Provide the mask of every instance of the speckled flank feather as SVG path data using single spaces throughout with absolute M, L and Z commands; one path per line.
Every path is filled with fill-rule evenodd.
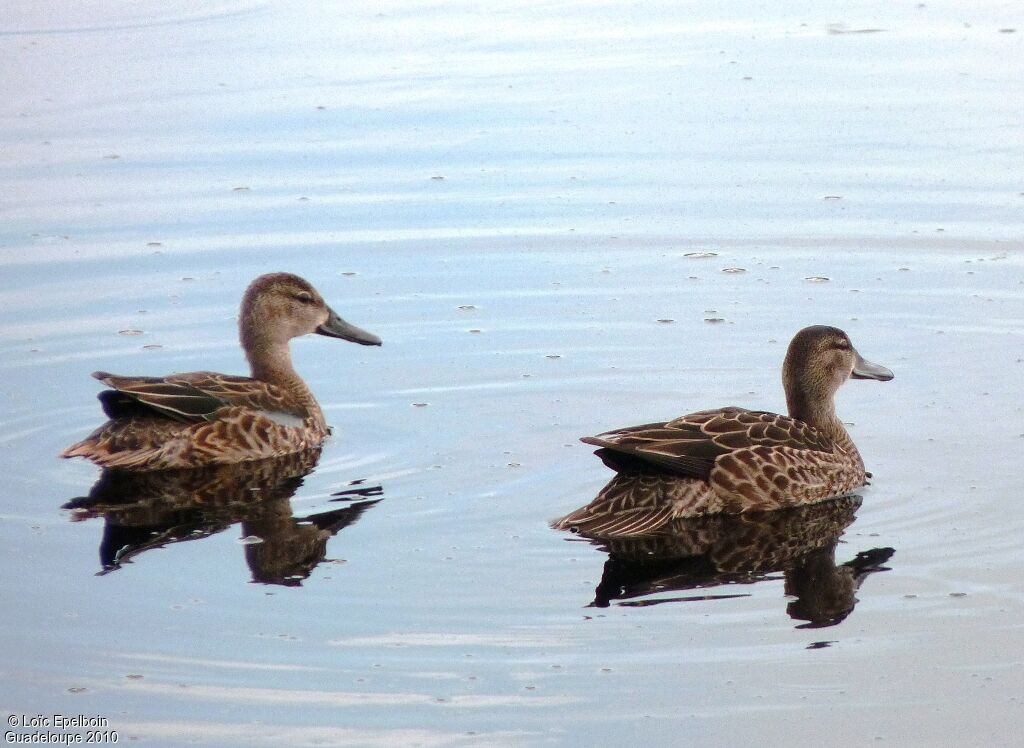
M 159 470 L 197 467 L 264 459 L 319 446 L 328 432 L 319 418 L 307 417 L 293 427 L 280 425 L 263 413 L 238 406 L 225 406 L 211 414 L 212 420 L 193 423 L 184 423 L 156 417 L 139 417 L 109 421 L 84 440 L 66 449 L 61 457 L 85 456 L 102 467 L 126 470 Z
M 584 438 L 584 442 L 646 460 L 660 472 L 672 475 L 669 481 L 657 472 L 632 470 L 618 474 L 590 504 L 555 522 L 556 529 L 574 529 L 586 535 L 623 536 L 650 533 L 676 518 L 718 513 L 760 512 L 807 504 L 852 492 L 864 484 L 865 476 L 861 457 L 850 439 L 832 441 L 802 422 L 776 414 L 729 408 L 718 411 L 704 411 L 638 432 L 628 430 Z
M 250 286 L 243 301 L 239 333 L 254 376 L 242 377 L 209 372 L 193 372 L 160 377 L 123 377 L 97 371 L 94 376 L 112 389 L 100 393 L 100 400 L 110 420 L 83 440 L 65 449 L 61 457 L 85 457 L 105 468 L 129 471 L 146 471 L 196 467 L 259 460 L 319 447 L 329 431 L 317 401 L 292 366 L 288 345 L 290 338 L 313 332 L 370 345 L 380 345 L 379 339 L 344 322 L 328 307 L 312 286 L 297 276 L 279 273 L 259 277 Z
M 790 346 L 783 377 L 791 410 L 789 416 L 734 407 L 696 412 L 668 422 L 645 424 L 581 439 L 600 448 L 596 453 L 611 467 L 620 472 L 591 503 L 553 522 L 553 527 L 596 537 L 636 536 L 657 531 L 675 519 L 721 513 L 761 512 L 809 504 L 853 492 L 865 484 L 866 476 L 860 453 L 834 413 L 833 393 L 848 377 L 892 379 L 891 372 L 861 359 L 842 330 L 816 326 L 800 332 Z

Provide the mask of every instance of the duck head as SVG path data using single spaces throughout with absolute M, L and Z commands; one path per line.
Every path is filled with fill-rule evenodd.
M 790 416 L 812 424 L 821 417 L 833 412 L 833 396 L 837 389 L 850 378 L 886 381 L 893 379 L 893 373 L 887 368 L 866 360 L 856 350 L 845 332 L 835 327 L 818 325 L 805 328 L 795 335 L 789 346 L 783 367 L 783 380 Z
M 338 338 L 364 345 L 381 345 L 380 338 L 347 322 L 331 309 L 312 285 L 298 276 L 287 273 L 273 273 L 260 276 L 250 284 L 243 297 L 239 323 L 243 346 L 249 349 L 251 344 L 257 341 L 274 346 L 285 344 L 292 338 L 312 333 Z

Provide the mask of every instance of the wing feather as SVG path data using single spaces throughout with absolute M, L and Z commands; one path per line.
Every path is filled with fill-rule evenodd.
M 816 452 L 832 453 L 834 443 L 822 433 L 802 422 L 783 415 L 734 407 L 715 410 L 701 411 L 683 416 L 672 421 L 625 428 L 581 439 L 585 443 L 600 447 L 601 458 L 615 469 L 615 454 L 625 455 L 624 466 L 634 467 L 638 461 L 683 476 L 707 481 L 718 460 L 724 455 L 757 447 L 783 448 Z
M 228 404 L 225 400 L 203 391 L 185 382 L 174 382 L 165 378 L 147 377 L 121 377 L 98 371 L 94 376 L 108 386 L 121 393 L 150 408 L 157 413 L 172 419 L 187 422 L 195 422 L 205 420 L 218 410 Z
M 150 409 L 152 414 L 190 423 L 213 419 L 223 407 L 238 406 L 260 411 L 303 417 L 308 414 L 290 402 L 284 390 L 272 384 L 250 378 L 203 372 L 170 375 L 165 377 L 135 377 L 119 376 L 97 371 L 93 376 L 117 392 Z M 124 399 L 106 395 L 103 402 L 119 409 Z

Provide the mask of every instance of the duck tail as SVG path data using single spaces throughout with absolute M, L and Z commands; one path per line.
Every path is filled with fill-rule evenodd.
M 59 457 L 67 459 L 80 456 L 92 459 L 94 454 L 95 445 L 87 439 L 71 445 L 66 448 L 59 453 Z
M 145 471 L 159 468 L 159 450 L 149 449 L 134 451 L 128 450 L 110 451 L 89 438 L 68 447 L 58 455 L 62 458 L 84 457 L 100 467 L 106 469 L 114 469 L 130 471 Z

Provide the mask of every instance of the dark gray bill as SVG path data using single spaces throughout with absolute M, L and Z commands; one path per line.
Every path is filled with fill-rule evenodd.
M 893 372 L 885 367 L 866 360 L 856 353 L 856 358 L 851 377 L 855 379 L 871 379 L 881 381 L 888 381 L 894 378 Z
M 364 345 L 381 345 L 382 340 L 378 337 L 351 324 L 340 318 L 333 310 L 329 309 L 329 318 L 315 330 L 317 334 L 339 338 Z

